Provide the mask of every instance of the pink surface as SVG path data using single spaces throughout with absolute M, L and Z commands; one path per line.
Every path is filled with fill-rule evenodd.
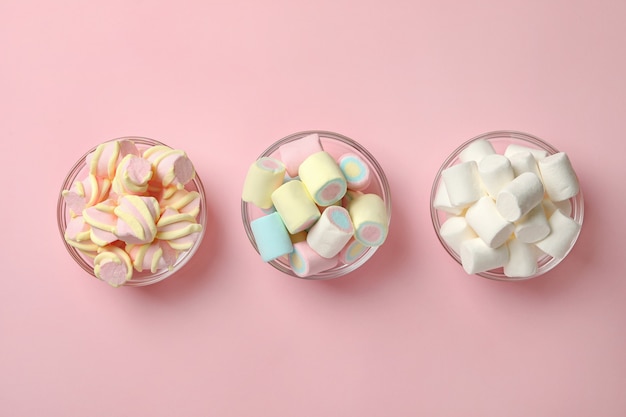
M 626 144 L 622 130 L 626 108 L 626 4 L 622 1 L 395 1 L 153 2 L 117 0 L 106 2 L 0 1 L 0 130 L 4 147 L 0 155 L 4 176 L 2 261 L 4 265 L 0 290 L 0 415 L 5 416 L 582 416 L 626 416 L 626 274 L 623 167 Z M 466 139 L 497 128 L 519 130 L 539 136 L 568 153 L 578 173 L 585 198 L 585 221 L 580 239 L 568 258 L 543 278 L 518 283 L 502 283 L 466 275 L 438 244 L 430 221 L 428 204 L 431 181 L 444 157 Z M 74 161 L 97 142 L 126 135 L 145 135 L 188 151 L 205 185 L 211 220 L 201 250 L 179 275 L 150 287 L 113 289 L 85 274 L 65 252 L 55 221 L 55 205 L 62 180 Z M 325 129 L 344 134 L 367 146 L 386 171 L 393 193 L 393 216 L 388 241 L 362 269 L 327 283 L 288 278 L 262 263 L 249 244 L 240 220 L 239 201 L 243 178 L 251 161 L 276 139 L 306 129 Z

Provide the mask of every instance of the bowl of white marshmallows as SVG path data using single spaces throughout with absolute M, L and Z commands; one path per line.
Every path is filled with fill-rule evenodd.
M 538 137 L 517 131 L 493 131 L 473 138 L 463 143 L 446 158 L 436 175 L 431 191 L 430 206 L 434 229 L 443 247 L 462 267 L 466 273 L 496 280 L 524 280 L 540 276 L 554 268 L 569 254 L 580 234 L 584 215 L 584 202 L 578 179 L 569 156 Z

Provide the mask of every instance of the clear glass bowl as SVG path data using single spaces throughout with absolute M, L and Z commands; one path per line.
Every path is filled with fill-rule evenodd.
M 432 222 L 437 236 L 442 245 L 452 258 L 461 265 L 461 257 L 444 240 L 440 234 L 440 227 L 451 214 L 435 209 L 433 204 L 438 189 L 442 180 L 442 171 L 449 167 L 458 163 L 461 152 L 474 142 L 481 140 L 488 140 L 492 145 L 498 154 L 502 154 L 508 145 L 515 144 L 547 151 L 549 155 L 560 152 L 554 146 L 539 138 L 523 132 L 503 130 L 485 133 L 466 141 L 453 151 L 445 160 L 436 174 L 431 190 L 430 201 L 430 207 Z M 544 254 L 539 258 L 536 273 L 527 277 L 509 277 L 505 275 L 502 268 L 495 269 L 475 274 L 482 277 L 495 280 L 508 281 L 524 280 L 540 276 L 556 267 L 564 258 L 557 259 Z M 570 216 L 582 226 L 584 215 L 584 204 L 582 188 L 577 195 L 570 199 L 572 211 Z M 577 235 L 573 240 L 567 253 L 572 249 L 580 233 L 580 229 Z
M 389 222 L 391 217 L 391 199 L 389 183 L 382 168 L 371 153 L 364 147 L 352 139 L 337 133 L 326 131 L 305 131 L 292 134 L 277 141 L 260 154 L 258 158 L 267 157 L 278 157 L 278 151 L 281 146 L 286 143 L 297 141 L 313 133 L 317 133 L 324 150 L 330 153 L 333 157 L 337 158 L 343 154 L 349 152 L 357 154 L 367 163 L 372 174 L 372 179 L 369 186 L 362 192 L 378 194 L 384 201 Z M 333 268 L 302 278 L 312 280 L 322 280 L 336 278 L 347 274 L 357 269 L 370 259 L 379 247 L 368 247 L 361 256 L 350 264 L 340 264 Z M 251 229 L 250 222 L 264 215 L 262 211 L 253 204 L 241 201 L 241 210 L 243 225 L 252 246 L 258 252 L 257 246 Z M 268 263 L 279 271 L 297 278 L 301 278 L 291 269 L 287 257 L 283 256 Z
M 147 271 L 139 272 L 134 269 L 132 278 L 123 285 L 130 287 L 144 286 L 154 284 L 174 275 L 191 259 L 198 249 L 202 241 L 205 232 L 207 220 L 207 213 L 205 205 L 205 191 L 201 180 L 196 172 L 193 179 L 186 184 L 185 189 L 198 192 L 200 196 L 200 209 L 197 218 L 197 222 L 202 225 L 202 229 L 195 243 L 189 250 L 181 252 L 172 268 L 158 271 L 154 273 Z M 69 189 L 75 181 L 83 179 L 87 174 L 86 157 L 98 147 L 94 146 L 79 159 L 70 170 L 62 183 L 57 204 L 57 222 L 62 241 L 73 260 L 87 273 L 95 277 L 94 271 L 93 260 L 65 241 L 64 234 L 71 216 L 70 212 L 61 194 L 63 190 Z M 155 145 L 168 145 L 150 138 L 131 136 L 133 137 L 120 137 L 109 141 L 124 140 L 132 140 L 141 151 Z

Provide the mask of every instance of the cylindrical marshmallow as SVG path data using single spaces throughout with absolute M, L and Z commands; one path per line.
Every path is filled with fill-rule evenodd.
M 509 159 L 515 178 L 525 172 L 531 172 L 535 174 L 540 178 L 540 175 L 536 160 L 532 153 L 527 151 L 519 151 L 521 152 L 516 152 L 507 157 Z
M 332 206 L 325 209 L 322 213 L 318 221 L 312 226 L 308 232 L 306 240 L 310 247 L 321 256 L 327 258 L 335 257 L 354 234 L 354 227 L 347 210 L 340 206 Z
M 118 219 L 114 212 L 116 205 L 114 201 L 109 199 L 87 208 L 83 210 L 83 219 L 91 226 L 90 235 L 90 240 L 100 246 L 105 246 L 117 240 L 116 230 Z
M 371 171 L 366 161 L 360 156 L 354 153 L 348 153 L 338 157 L 338 164 L 347 182 L 348 189 L 355 190 L 363 190 L 370 184 L 371 178 Z
M 158 270 L 170 269 L 176 261 L 178 254 L 167 242 L 156 240 L 150 243 L 142 245 L 126 245 L 125 250 L 129 255 L 136 271 L 141 272 L 144 270 L 150 270 L 153 274 Z
M 301 277 L 307 277 L 327 270 L 336 266 L 338 262 L 338 257 L 326 258 L 321 256 L 310 247 L 306 241 L 294 243 L 293 250 L 289 255 L 289 264 L 295 274 Z
M 460 152 L 459 157 L 459 161 L 464 162 L 473 161 L 478 162 L 484 157 L 488 155 L 495 154 L 496 152 L 492 144 L 488 140 L 480 139 L 482 140 L 477 140 L 469 144 L 464 150 Z
M 89 169 L 89 173 L 100 178 L 107 178 L 111 180 L 114 178 L 118 161 L 120 156 L 120 141 L 109 141 L 100 144 L 90 153 L 86 157 L 86 164 Z
M 352 237 L 344 247 L 343 247 L 338 256 L 341 263 L 346 264 L 350 264 L 352 263 L 361 257 L 361 255 L 367 251 L 369 247 L 364 245 Z
M 473 229 L 469 226 L 464 216 L 454 216 L 447 219 L 440 227 L 440 234 L 443 239 L 454 252 L 459 253 L 461 244 L 466 240 L 476 238 L 477 236 Z
M 534 245 L 522 242 L 517 239 L 513 239 L 508 242 L 509 259 L 504 265 L 503 272 L 508 277 L 529 277 L 535 274 L 537 270 L 537 251 Z
M 277 212 L 282 219 L 289 233 L 294 234 L 307 229 L 313 225 L 320 218 L 320 211 L 302 182 L 298 180 L 292 180 L 282 185 L 273 192 L 271 196 L 272 201 Z
M 525 243 L 534 243 L 546 237 L 550 232 L 550 226 L 542 204 L 538 204 L 519 220 L 515 224 L 514 233 L 518 241 Z
M 148 160 L 132 154 L 127 154 L 120 162 L 116 170 L 115 176 L 112 182 L 112 189 L 117 195 L 126 194 L 131 194 L 140 195 L 145 193 L 148 189 L 148 183 L 153 176 L 152 165 Z
M 181 188 L 191 180 L 195 175 L 195 170 L 193 164 L 184 151 L 177 149 L 173 149 L 165 145 L 156 145 L 144 150 L 143 157 L 150 161 L 152 165 L 154 174 L 154 179 L 164 187 L 174 185 Z
M 345 195 L 347 188 L 347 182 L 339 166 L 332 156 L 328 152 L 322 151 L 308 156 L 300 165 L 298 172 L 300 179 L 307 189 L 316 204 L 323 206 L 328 206 L 333 204 L 339 200 Z
M 484 157 L 477 163 L 478 172 L 484 186 L 489 196 L 495 198 L 500 190 L 507 184 L 515 178 L 509 159 L 499 154 L 491 154 Z
M 463 211 L 463 207 L 454 207 L 450 201 L 447 189 L 444 181 L 440 181 L 434 197 L 433 204 L 434 208 L 454 215 L 460 215 Z
M 549 198 L 545 198 L 542 202 L 546 217 L 549 218 L 556 210 L 560 210 L 564 214 L 567 216 L 571 216 L 572 210 L 572 205 L 569 199 L 557 202 L 552 202 Z
M 468 161 L 449 167 L 442 171 L 442 179 L 445 184 L 449 199 L 453 207 L 467 207 L 485 195 L 485 192 L 478 173 L 477 163 L 474 161 Z
M 258 218 L 250 222 L 250 226 L 254 237 L 257 248 L 261 257 L 264 262 L 269 262 L 289 253 L 293 252 L 293 246 L 288 232 L 279 214 L 275 211 L 274 213 Z
M 544 185 L 547 196 L 553 201 L 562 201 L 575 196 L 579 191 L 579 183 L 568 156 L 565 152 L 560 152 L 547 157 L 542 160 L 538 161 L 538 165 Z
M 298 176 L 298 169 L 301 163 L 310 155 L 319 152 L 323 150 L 318 133 L 313 133 L 297 140 L 285 143 L 279 147 L 280 160 L 285 164 L 286 171 L 291 178 Z
M 131 195 L 124 195 L 119 200 L 119 205 L 113 210 L 118 219 L 114 233 L 118 238 L 126 243 L 135 244 L 142 244 L 149 243 L 155 238 L 157 231 L 156 222 L 160 215 L 160 208 L 157 200 L 153 197 L 146 197 Z
M 100 251 L 94 259 L 94 273 L 96 277 L 106 282 L 113 287 L 119 287 L 132 278 L 133 268 L 130 257 L 124 250 L 113 245 L 108 245 Z
M 161 215 L 157 223 L 157 231 L 156 238 L 167 242 L 173 248 L 177 250 L 189 250 L 195 243 L 198 239 L 202 230 L 202 225 L 196 222 L 195 217 L 187 213 L 181 213 L 171 207 L 167 207 Z
M 509 258 L 509 253 L 507 245 L 501 245 L 495 248 L 491 248 L 485 244 L 483 240 L 479 238 L 473 238 L 465 241 L 461 244 L 460 253 L 461 262 L 464 269 L 468 274 L 475 274 L 504 266 Z
M 379 246 L 385 241 L 388 231 L 389 218 L 386 210 L 385 203 L 379 195 L 371 193 L 358 196 L 350 202 L 348 209 L 355 231 L 355 237 L 358 241 L 367 246 Z
M 534 156 L 536 160 L 540 160 L 548 156 L 548 152 L 544 150 L 514 143 L 507 146 L 504 152 L 504 156 L 508 158 L 517 153 L 522 152 L 530 152 Z
M 530 172 L 526 172 L 517 177 L 501 189 L 496 198 L 496 207 L 501 216 L 507 220 L 513 222 L 518 220 L 541 202 L 544 196 L 544 189 L 540 178 L 536 175 Z
M 109 189 L 112 181 L 107 178 L 100 178 L 90 173 L 84 180 L 75 182 L 68 190 L 63 190 L 62 195 L 68 207 L 75 215 L 80 215 L 85 208 L 90 207 L 105 200 L 109 194 Z
M 565 215 L 561 211 L 557 210 L 549 217 L 549 223 L 551 231 L 549 235 L 543 239 L 534 244 L 545 253 L 555 258 L 560 259 L 565 257 L 571 248 L 578 235 L 581 225 L 571 218 Z
M 515 227 L 514 223 L 506 220 L 500 215 L 493 200 L 489 196 L 484 196 L 471 206 L 468 209 L 465 216 L 467 223 L 484 242 L 489 248 L 495 248 L 503 245 L 513 232 Z
M 267 209 L 271 208 L 273 204 L 271 196 L 273 192 L 283 184 L 285 173 L 285 165 L 280 161 L 276 159 L 268 157 L 261 157 L 250 166 L 244 182 L 242 194 L 242 200 L 253 204 L 262 209 Z

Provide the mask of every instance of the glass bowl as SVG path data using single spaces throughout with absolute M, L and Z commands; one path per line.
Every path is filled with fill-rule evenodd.
M 447 244 L 440 234 L 441 225 L 452 215 L 442 210 L 437 210 L 434 206 L 435 197 L 442 181 L 442 173 L 445 169 L 458 163 L 460 154 L 473 143 L 480 140 L 488 140 L 498 154 L 503 154 L 505 149 L 511 144 L 543 150 L 550 155 L 560 152 L 555 147 L 543 140 L 530 134 L 517 131 L 502 130 L 485 133 L 464 142 L 447 157 L 436 174 L 431 190 L 430 201 L 430 209 L 432 221 L 436 234 L 443 247 L 458 264 L 462 265 L 460 255 Z M 554 258 L 544 253 L 539 256 L 536 273 L 526 277 L 509 277 L 505 275 L 502 267 L 475 274 L 484 278 L 503 281 L 516 281 L 525 280 L 543 275 L 557 266 L 567 255 L 573 247 L 580 233 L 580 228 L 563 258 Z M 569 217 L 573 219 L 582 227 L 584 215 L 584 203 L 582 189 L 577 195 L 569 199 L 571 206 L 571 213 Z
M 383 199 L 386 208 L 388 225 L 391 217 L 391 199 L 389 183 L 382 168 L 371 153 L 364 147 L 352 139 L 340 134 L 327 131 L 312 131 L 294 133 L 275 142 L 260 154 L 258 158 L 267 157 L 273 157 L 278 158 L 280 147 L 284 144 L 297 141 L 311 134 L 318 133 L 322 147 L 336 159 L 343 154 L 350 152 L 359 155 L 370 169 L 372 176 L 370 183 L 362 192 L 367 193 L 375 193 Z M 311 280 L 322 280 L 340 277 L 356 270 L 371 258 L 380 246 L 367 247 L 355 260 L 347 264 L 340 263 L 336 266 L 321 272 L 304 277 L 298 276 L 290 267 L 287 256 L 283 256 L 275 260 L 268 262 L 271 266 L 284 273 L 294 277 Z M 250 223 L 254 220 L 266 214 L 253 204 L 241 200 L 241 210 L 243 225 L 250 242 L 255 250 L 259 253 Z
M 194 244 L 190 249 L 180 252 L 172 268 L 159 270 L 154 273 L 145 270 L 141 272 L 134 270 L 131 279 L 125 282 L 122 286 L 131 287 L 136 287 L 154 284 L 174 275 L 191 259 L 198 249 L 202 241 L 205 232 L 207 220 L 207 213 L 205 205 L 205 190 L 196 170 L 195 176 L 185 186 L 186 191 L 197 191 L 200 197 L 200 204 L 197 222 L 203 227 Z M 61 192 L 70 188 L 74 182 L 82 180 L 88 174 L 88 168 L 86 164 L 86 157 L 98 147 L 96 145 L 88 151 L 75 163 L 66 176 L 62 184 L 57 204 L 57 218 L 58 228 L 64 245 L 73 260 L 88 274 L 95 277 L 93 259 L 66 242 L 64 234 L 71 217 L 71 211 L 67 206 Z M 111 142 L 119 140 L 131 140 L 141 152 L 151 146 L 160 145 L 170 146 L 156 140 L 143 137 L 130 136 L 113 139 L 105 142 Z

